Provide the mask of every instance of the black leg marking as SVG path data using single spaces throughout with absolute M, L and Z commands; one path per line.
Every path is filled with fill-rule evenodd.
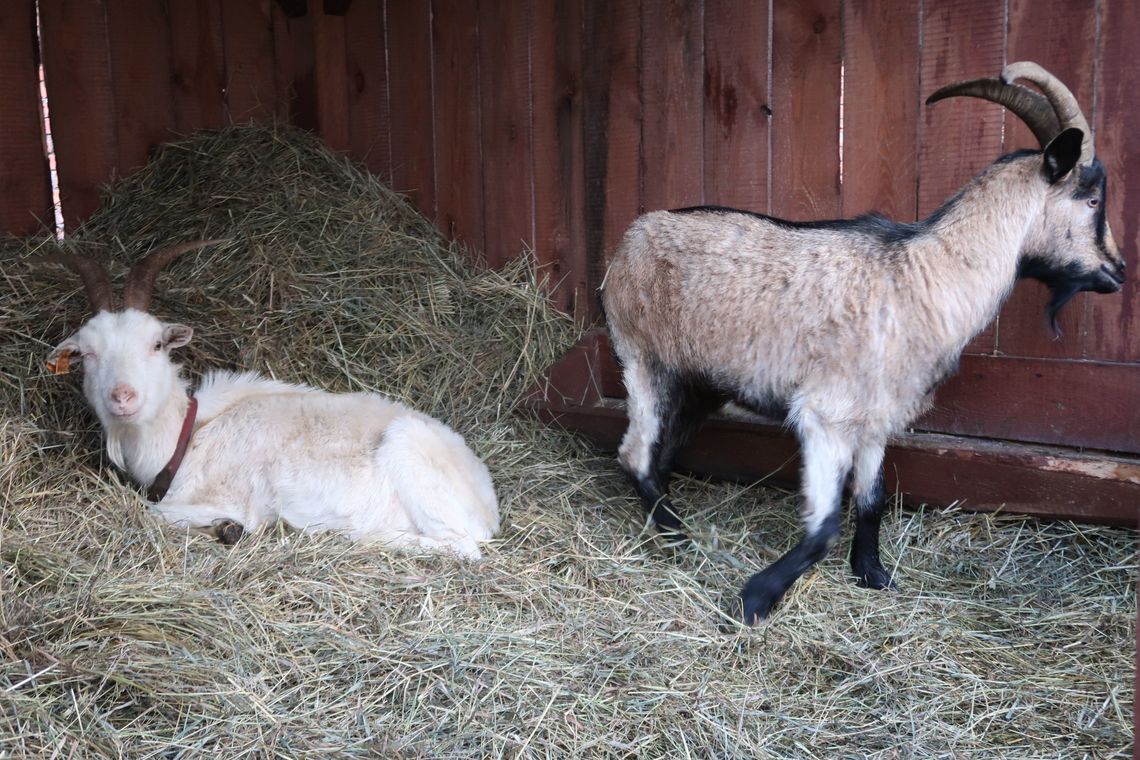
M 826 517 L 816 533 L 805 537 L 794 547 L 769 567 L 751 577 L 742 591 L 743 617 L 745 623 L 752 624 L 767 617 L 793 583 L 805 572 L 825 556 L 840 532 L 838 503 L 835 509 Z
M 875 482 L 866 493 L 853 495 L 857 512 L 855 530 L 850 558 L 851 567 L 856 577 L 858 585 L 874 589 L 892 589 L 896 588 L 888 572 L 882 565 L 879 550 L 879 540 L 881 515 L 887 500 L 881 470 Z

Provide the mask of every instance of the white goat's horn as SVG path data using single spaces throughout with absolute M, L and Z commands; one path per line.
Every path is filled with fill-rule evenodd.
M 1001 79 L 1008 84 L 1018 79 L 1024 79 L 1037 85 L 1048 99 L 1056 113 L 1061 129 L 1075 127 L 1082 130 L 1083 134 L 1081 157 L 1079 163 L 1083 165 L 1091 162 L 1095 155 L 1095 150 L 1091 129 L 1074 95 L 1058 78 L 1036 63 L 1028 61 L 1023 61 L 1008 64 L 1001 73 Z

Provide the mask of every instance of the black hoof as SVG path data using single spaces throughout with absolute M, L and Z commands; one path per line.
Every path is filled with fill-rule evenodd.
M 654 524 L 659 535 L 665 540 L 671 543 L 679 543 L 687 541 L 688 537 L 685 531 L 683 522 L 669 509 L 657 509 L 652 516 Z
M 744 624 L 751 625 L 767 618 L 775 606 L 779 603 L 787 589 L 788 585 L 784 578 L 777 577 L 769 569 L 753 575 L 746 584 L 742 592 L 741 597 Z
M 244 533 L 243 526 L 231 520 L 222 520 L 215 523 L 213 527 L 217 538 L 223 545 L 234 545 L 240 540 Z
M 858 585 L 867 588 L 878 590 L 898 590 L 890 575 L 879 562 L 865 562 L 863 563 L 853 563 L 853 571 L 856 576 Z

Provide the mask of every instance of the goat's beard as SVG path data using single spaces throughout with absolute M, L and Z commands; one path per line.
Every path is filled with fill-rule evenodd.
M 1062 338 L 1062 332 L 1059 327 L 1058 316 L 1062 308 L 1074 297 L 1085 289 L 1080 283 L 1071 282 L 1058 283 L 1050 285 L 1051 297 L 1046 307 L 1046 314 L 1049 321 L 1049 325 L 1056 339 Z

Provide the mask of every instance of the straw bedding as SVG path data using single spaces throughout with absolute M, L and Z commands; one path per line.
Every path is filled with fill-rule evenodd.
M 242 127 L 165 146 L 149 166 L 110 189 L 105 206 L 67 245 L 122 267 L 152 246 L 211 235 L 232 241 L 185 257 L 160 278 L 153 309 L 161 317 L 193 324 L 197 338 L 181 354 L 192 377 L 208 365 L 248 368 L 334 390 L 373 388 L 448 420 L 489 463 L 501 497 L 506 529 L 478 564 L 432 554 L 398 554 L 277 528 L 226 546 L 160 524 L 146 513 L 140 494 L 102 458 L 95 420 L 82 403 L 78 376 L 48 377 L 41 360 L 87 313 L 79 285 L 68 273 L 13 262 L 51 240 L 8 241 L 0 288 L 0 572 L 0 757 L 884 757 L 1113 757 L 1131 753 L 1137 564 L 1135 532 L 958 512 L 891 510 L 884 524 L 884 554 L 901 588 L 894 594 L 854 587 L 840 550 L 799 582 L 771 621 L 753 630 L 735 626 L 723 611 L 746 577 L 786 550 L 797 538 L 796 497 L 767 489 L 679 478 L 676 489 L 702 548 L 673 549 L 656 544 L 610 455 L 517 413 L 519 392 L 576 338 L 574 326 L 547 306 L 526 258 L 501 273 L 481 272 L 393 193 L 304 134 L 285 128 Z

